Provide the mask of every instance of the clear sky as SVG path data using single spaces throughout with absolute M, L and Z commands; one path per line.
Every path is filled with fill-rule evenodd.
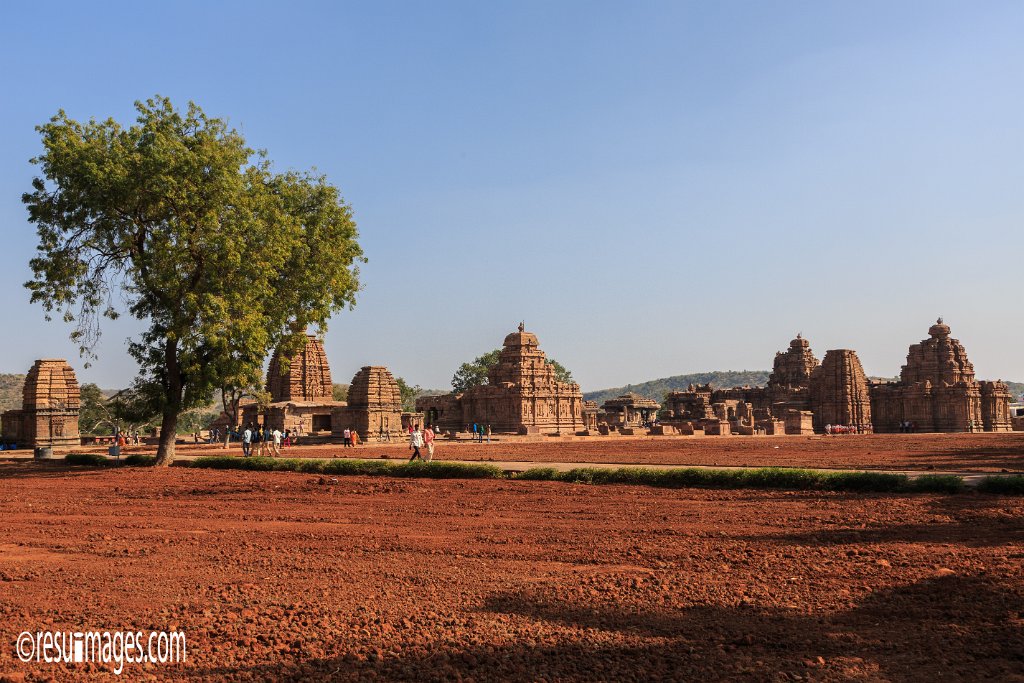
M 131 320 L 107 325 L 94 366 L 84 370 L 63 322 L 46 322 L 23 288 L 36 237 L 20 199 L 35 172 L 28 160 L 41 149 L 35 127 L 63 107 L 72 117 L 133 119 L 132 102 L 158 93 L 230 120 L 254 147 L 266 148 L 279 169 L 318 167 L 352 204 L 367 257 L 357 308 L 334 317 L 325 341 L 336 381 L 346 381 L 363 365 L 384 364 L 414 384 L 446 387 L 457 365 L 493 348 L 523 319 L 547 352 L 572 370 L 585 391 L 700 370 L 769 368 L 776 352 L 801 330 L 820 359 L 828 348 L 855 348 L 869 374 L 893 375 L 939 314 L 964 343 L 981 378 L 1024 381 L 1021 267 L 1024 244 L 1024 2 L 567 2 L 368 2 L 3 3 L 0 7 L 0 290 L 5 298 L 0 372 L 26 372 L 35 357 L 68 356 L 82 380 L 120 388 L 135 375 L 124 339 L 139 328 Z

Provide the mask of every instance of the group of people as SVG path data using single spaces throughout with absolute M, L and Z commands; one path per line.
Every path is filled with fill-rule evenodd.
M 467 425 L 467 431 L 470 431 L 473 435 L 473 440 L 483 442 L 486 436 L 487 443 L 490 443 L 491 431 L 491 426 L 477 423 L 473 423 L 471 426 Z
M 899 428 L 900 433 L 913 433 L 917 431 L 918 427 L 916 422 L 910 421 L 901 421 Z
M 358 432 L 355 429 L 345 428 L 342 434 L 344 447 L 353 447 L 359 445 L 360 439 Z
M 118 430 L 115 434 L 115 442 L 117 446 L 135 445 L 139 445 L 141 442 L 140 436 L 138 431 L 130 432 L 126 432 Z
M 835 425 L 827 424 L 825 427 L 825 434 L 857 434 L 872 433 L 873 429 L 872 425 Z
M 242 449 L 244 458 L 253 455 L 258 457 L 264 455 L 264 452 L 271 457 L 280 456 L 282 446 L 289 447 L 292 442 L 292 434 L 289 429 L 282 431 L 276 428 L 272 430 L 262 425 L 254 425 L 250 423 L 241 434 Z
M 410 427 L 410 438 L 409 447 L 413 452 L 409 462 L 419 459 L 424 462 L 431 462 L 434 454 L 435 433 L 428 424 L 421 432 L 419 423 Z M 427 452 L 426 457 L 421 454 L 420 449 L 425 447 Z

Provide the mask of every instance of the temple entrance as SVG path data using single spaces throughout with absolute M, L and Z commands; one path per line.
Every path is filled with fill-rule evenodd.
M 331 415 L 312 415 L 312 432 L 331 431 Z

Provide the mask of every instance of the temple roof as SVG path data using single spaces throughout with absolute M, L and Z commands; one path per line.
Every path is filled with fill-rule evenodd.
M 629 392 L 615 398 L 607 400 L 602 407 L 609 407 L 614 408 L 627 406 L 632 408 L 645 409 L 658 409 L 661 407 L 659 403 L 651 399 L 639 395 L 633 392 Z

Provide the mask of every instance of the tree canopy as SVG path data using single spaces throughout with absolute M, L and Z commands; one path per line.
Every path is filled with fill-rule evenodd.
M 455 373 L 452 380 L 452 386 L 455 393 L 462 393 L 472 387 L 487 384 L 487 373 L 498 361 L 502 349 L 495 349 L 478 357 L 471 362 L 462 364 Z M 571 372 L 554 359 L 549 358 L 545 361 L 554 367 L 556 381 L 570 383 L 574 382 Z
M 148 325 L 128 346 L 140 369 L 136 390 L 162 418 L 162 439 L 156 462 L 167 465 L 172 459 L 178 414 L 210 401 L 215 389 L 256 385 L 266 356 L 277 344 L 298 352 L 310 325 L 323 332 L 331 314 L 354 305 L 358 284 L 358 263 L 364 261 L 350 207 L 324 176 L 294 171 L 275 174 L 265 152 L 250 149 L 241 135 L 222 120 L 208 117 L 193 102 L 182 112 L 160 96 L 136 104 L 137 122 L 127 128 L 112 119 L 79 123 L 61 111 L 38 129 L 44 153 L 32 160 L 42 171 L 23 198 L 38 234 L 37 256 L 32 259 L 31 299 L 74 325 L 72 335 L 84 356 L 93 356 L 103 317 L 114 319 L 125 311 Z

